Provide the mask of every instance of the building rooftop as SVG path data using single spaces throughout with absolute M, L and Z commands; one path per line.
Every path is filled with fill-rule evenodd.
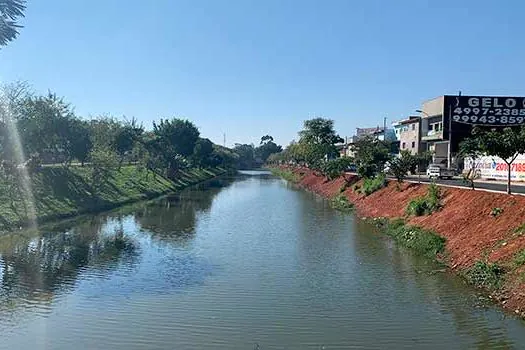
M 398 126 L 403 125 L 410 124 L 421 121 L 421 117 L 417 116 L 408 116 L 410 117 L 400 120 L 396 121 L 392 123 L 392 126 Z

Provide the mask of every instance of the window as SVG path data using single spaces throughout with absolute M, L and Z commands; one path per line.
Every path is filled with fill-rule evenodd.
M 411 147 L 412 149 L 415 148 L 415 143 L 413 140 Z
M 429 131 L 432 131 L 434 126 L 434 124 L 430 124 L 429 127 Z
M 415 126 L 417 125 L 413 124 L 412 125 L 412 130 L 415 130 Z
M 406 144 L 404 141 L 402 144 L 402 149 L 405 149 Z

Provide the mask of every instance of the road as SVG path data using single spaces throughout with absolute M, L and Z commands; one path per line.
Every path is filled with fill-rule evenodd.
M 495 191 L 506 193 L 506 184 L 499 182 L 488 182 L 486 181 L 478 182 L 476 180 L 475 185 L 476 189 L 484 190 Z M 462 179 L 456 178 L 449 180 L 444 179 L 438 180 L 434 180 L 438 185 L 459 187 L 470 188 L 470 184 L 465 183 Z M 513 184 L 511 188 L 513 193 L 518 194 L 525 194 L 525 184 L 521 185 Z M 415 176 L 409 176 L 406 180 L 413 182 L 417 182 L 419 177 Z M 421 182 L 430 183 L 432 180 L 425 176 L 421 176 Z
M 464 182 L 461 178 L 457 177 L 449 180 L 445 179 L 436 180 L 430 180 L 425 174 L 420 177 L 412 175 L 407 177 L 405 181 L 412 182 L 416 182 L 420 181 L 423 183 L 430 183 L 434 181 L 439 185 L 442 186 L 459 187 L 463 188 L 470 189 L 470 185 Z M 496 191 L 497 192 L 506 193 L 506 183 L 498 182 L 493 182 L 480 180 L 475 182 L 475 186 L 476 190 Z M 521 184 L 512 184 L 511 190 L 513 194 L 525 195 L 525 183 Z M 350 174 L 356 175 L 358 174 L 351 172 L 347 172 Z M 389 179 L 395 179 L 394 177 L 388 176 Z

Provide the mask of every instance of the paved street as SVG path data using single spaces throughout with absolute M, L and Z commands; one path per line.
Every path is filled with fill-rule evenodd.
M 506 193 L 506 183 L 493 181 L 481 180 L 477 180 L 475 183 L 476 190 L 481 190 L 496 191 Z M 461 187 L 469 189 L 470 185 L 466 183 L 459 177 L 454 177 L 456 178 L 449 180 L 443 179 L 437 180 L 433 180 L 439 185 L 444 186 Z M 432 181 L 425 175 L 421 175 L 421 177 L 415 176 L 408 176 L 406 181 L 413 182 L 431 183 Z M 512 183 L 512 194 L 521 194 L 525 195 L 525 183 L 518 183 L 520 184 Z M 358 175 L 356 173 L 347 173 L 351 174 Z M 390 179 L 394 179 L 394 177 L 389 177 Z
M 501 182 L 494 182 L 481 180 L 475 182 L 476 189 L 482 189 L 494 191 L 498 191 L 506 193 L 506 184 Z M 461 187 L 470 188 L 470 185 L 466 183 L 460 178 L 455 178 L 450 180 L 443 179 L 439 180 L 436 180 L 436 183 L 440 185 Z M 512 192 L 514 193 L 525 194 L 525 184 L 512 184 Z M 431 182 L 428 177 L 421 175 L 421 182 L 427 183 Z M 418 177 L 416 176 L 411 176 L 406 180 L 418 182 Z

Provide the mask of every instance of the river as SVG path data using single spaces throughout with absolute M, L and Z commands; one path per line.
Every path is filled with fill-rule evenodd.
M 244 172 L 237 177 L 216 179 L 202 186 L 151 202 L 136 204 L 107 213 L 66 222 L 35 232 L 20 232 L 0 238 L 0 349 L 366 349 L 496 349 L 523 348 L 525 343 L 525 324 L 488 303 L 460 279 L 448 273 L 436 272 L 440 267 L 401 248 L 353 216 L 335 211 L 321 198 L 296 188 L 264 172 Z

